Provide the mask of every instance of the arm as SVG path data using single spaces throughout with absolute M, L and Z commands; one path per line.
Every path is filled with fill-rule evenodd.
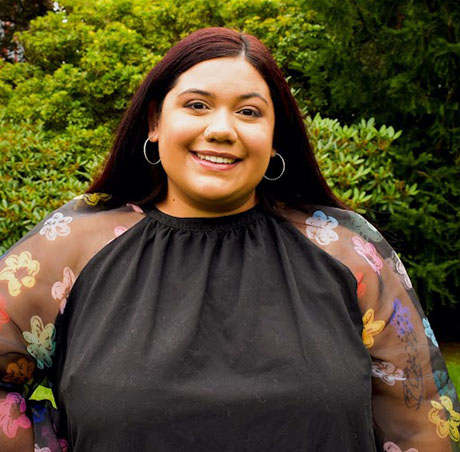
M 304 221 L 301 230 L 298 213 L 293 222 L 309 239 L 347 266 L 357 279 L 358 300 L 363 316 L 363 342 L 371 357 L 373 384 L 372 396 L 375 434 L 382 452 L 447 452 L 460 451 L 460 407 L 454 386 L 450 380 L 437 343 L 403 266 L 397 255 L 376 229 L 358 214 L 340 209 L 325 207 L 312 212 Z
M 363 315 L 363 340 L 372 358 L 374 426 L 377 437 L 384 451 L 395 452 L 401 451 L 420 452 L 448 452 L 460 450 L 460 408 L 455 389 L 449 377 L 436 340 L 418 300 L 403 265 L 394 251 L 378 232 L 365 220 L 356 213 L 347 213 L 347 217 L 342 220 L 343 227 L 340 232 L 345 249 L 341 254 L 345 264 L 353 271 L 358 282 L 358 299 Z
M 33 401 L 29 398 L 38 384 L 49 385 L 47 377 L 54 364 L 55 346 L 55 320 L 64 310 L 67 297 L 78 274 L 90 259 L 104 246 L 142 218 L 142 214 L 125 207 L 112 209 L 94 194 L 71 202 L 49 216 L 0 259 L 0 451 L 5 452 L 25 452 L 29 451 L 64 452 L 68 449 L 59 432 L 59 414 L 48 401 Z
M 55 334 L 54 321 L 58 314 L 60 306 L 52 297 L 51 290 L 53 283 L 58 281 L 58 269 L 61 265 L 60 258 L 65 254 L 59 253 L 58 244 L 62 244 L 61 240 L 46 247 L 39 234 L 34 234 L 12 249 L 0 262 L 0 430 L 0 450 L 11 452 L 22 452 L 34 450 L 34 444 L 43 447 L 47 446 L 54 451 L 60 451 L 59 444 L 50 422 L 53 408 L 48 401 L 28 403 L 28 399 L 38 384 L 44 380 L 53 363 L 55 344 L 54 340 Z

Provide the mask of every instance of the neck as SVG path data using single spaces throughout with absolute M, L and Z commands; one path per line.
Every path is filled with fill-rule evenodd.
M 255 194 L 252 194 L 248 199 L 238 203 L 233 204 L 215 203 L 217 204 L 210 203 L 205 205 L 196 203 L 185 202 L 177 196 L 167 195 L 165 199 L 157 203 L 156 206 L 160 211 L 169 215 L 181 218 L 189 218 L 200 217 L 207 218 L 225 216 L 231 215 L 243 212 L 253 207 L 257 204 L 257 200 Z

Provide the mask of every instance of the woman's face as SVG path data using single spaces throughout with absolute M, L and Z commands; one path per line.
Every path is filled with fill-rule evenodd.
M 256 204 L 255 189 L 266 171 L 270 158 L 275 152 L 272 148 L 275 119 L 274 109 L 268 86 L 255 68 L 241 57 L 226 57 L 201 62 L 183 73 L 165 97 L 159 117 L 152 114 L 149 136 L 152 141 L 157 141 L 162 165 L 167 175 L 168 186 L 166 199 L 156 206 L 168 214 L 183 217 L 224 215 L 245 211 Z

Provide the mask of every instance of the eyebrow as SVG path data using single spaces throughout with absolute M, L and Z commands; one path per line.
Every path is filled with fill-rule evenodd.
M 194 88 L 190 88 L 180 93 L 178 96 L 182 96 L 182 95 L 190 93 L 195 94 L 199 94 L 205 96 L 212 97 L 210 98 L 215 98 L 215 95 L 207 91 L 206 91 L 199 89 Z M 252 92 L 244 94 L 243 94 L 237 97 L 242 100 L 243 100 L 255 97 L 260 99 L 268 105 L 269 105 L 268 101 L 260 94 L 256 92 Z

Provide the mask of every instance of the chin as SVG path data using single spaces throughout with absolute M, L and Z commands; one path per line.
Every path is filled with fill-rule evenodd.
M 199 200 L 212 202 L 216 202 L 221 201 L 225 203 L 233 199 L 236 199 L 240 197 L 235 191 L 234 188 L 226 184 L 223 186 L 219 184 L 209 183 L 205 183 L 198 186 L 192 187 L 191 193 L 193 193 L 193 197 L 198 201 Z
M 215 192 L 211 194 L 209 191 L 206 195 L 199 198 L 195 198 L 198 203 L 202 205 L 204 210 L 219 212 L 227 212 L 239 209 L 241 207 L 246 204 L 248 204 L 248 208 L 255 204 L 255 197 L 251 194 L 244 196 L 237 196 L 233 193 L 219 193 Z

